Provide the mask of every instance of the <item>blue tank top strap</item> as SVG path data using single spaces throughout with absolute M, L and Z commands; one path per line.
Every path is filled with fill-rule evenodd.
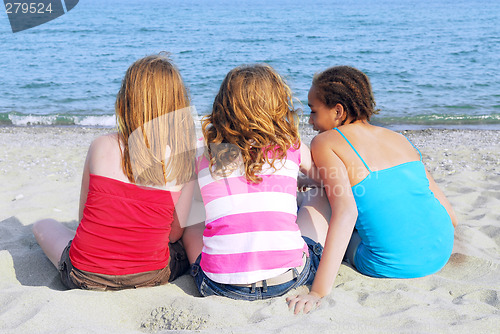
M 422 159 L 422 155 L 420 151 L 407 137 L 403 135 L 408 141 L 417 151 L 418 152 L 420 157 L 420 162 Z
M 370 173 L 372 172 L 371 170 L 360 155 L 354 147 L 345 136 L 338 128 L 333 128 L 336 130 L 337 130 L 350 146 L 356 154 L 360 159 L 364 165 Z

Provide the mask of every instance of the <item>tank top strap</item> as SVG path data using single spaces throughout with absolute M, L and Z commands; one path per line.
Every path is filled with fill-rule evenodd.
M 422 155 L 420 151 L 407 137 L 403 135 L 408 141 L 417 151 L 418 152 L 420 157 L 420 161 L 422 161 Z
M 360 159 L 369 172 L 372 173 L 372 171 L 371 170 L 363 159 L 354 147 L 345 136 L 338 128 L 333 128 L 340 133 L 342 137 L 343 137 L 353 150 Z

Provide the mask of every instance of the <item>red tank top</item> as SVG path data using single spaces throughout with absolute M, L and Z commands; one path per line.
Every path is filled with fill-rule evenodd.
M 69 252 L 72 264 L 78 269 L 96 273 L 112 275 L 120 275 L 131 274 L 161 269 L 168 265 L 169 253 L 168 245 L 175 204 L 181 192 L 172 192 L 151 188 L 142 187 L 101 176 L 90 174 L 89 189 L 82 220 L 78 227 Z

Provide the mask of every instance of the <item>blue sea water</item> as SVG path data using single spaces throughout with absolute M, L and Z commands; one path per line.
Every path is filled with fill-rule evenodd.
M 114 101 L 123 75 L 132 61 L 149 54 L 168 51 L 179 68 L 190 91 L 193 103 L 200 114 L 208 113 L 217 90 L 226 73 L 235 66 L 246 63 L 268 63 L 285 76 L 297 99 L 296 106 L 302 108 L 305 122 L 310 111 L 307 105 L 307 93 L 314 73 L 335 65 L 351 65 L 367 73 L 371 79 L 380 114 L 373 119 L 376 123 L 400 127 L 429 126 L 500 128 L 500 2 L 496 0 L 373 0 L 342 1 L 256 0 L 170 1 L 148 0 L 83 0 L 67 14 L 37 27 L 13 34 L 5 11 L 0 11 L 0 125 L 71 125 L 114 126 Z

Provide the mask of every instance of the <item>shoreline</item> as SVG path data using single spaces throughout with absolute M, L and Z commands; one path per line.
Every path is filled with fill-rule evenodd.
M 456 130 L 491 130 L 495 131 L 500 130 L 500 122 L 486 123 L 477 122 L 469 123 L 391 123 L 379 122 L 376 118 L 370 122 L 374 125 L 387 128 L 395 131 L 414 130 L 439 129 Z M 109 117 L 113 121 L 108 121 L 106 125 L 101 123 L 95 124 L 90 123 L 80 124 L 51 124 L 37 123 L 38 121 L 34 121 L 34 124 L 27 120 L 26 124 L 0 123 L 0 128 L 65 128 L 93 128 L 112 129 L 116 126 L 114 122 L 115 115 L 103 115 L 99 116 L 90 116 L 98 119 L 101 117 L 108 119 Z M 308 127 L 308 114 L 299 114 L 300 125 L 298 126 L 302 129 Z M 197 115 L 198 120 L 205 115 Z
M 31 232 L 31 225 L 38 219 L 55 218 L 74 230 L 77 225 L 79 195 L 82 169 L 89 143 L 98 136 L 110 132 L 113 128 L 59 126 L 15 127 L 0 127 L 0 183 L 3 187 L 0 197 L 0 333 L 71 332 L 77 329 L 82 332 L 129 333 L 161 333 L 184 330 L 212 333 L 274 332 L 285 330 L 290 333 L 330 332 L 334 330 L 354 333 L 381 332 L 490 332 L 499 326 L 500 302 L 498 280 L 500 276 L 500 138 L 499 130 L 441 129 L 410 130 L 402 131 L 421 151 L 424 163 L 452 204 L 458 217 L 453 253 L 447 265 L 436 274 L 416 279 L 376 279 L 364 276 L 342 264 L 332 292 L 324 298 L 320 307 L 310 314 L 295 316 L 287 309 L 285 299 L 287 295 L 306 292 L 307 288 L 301 288 L 281 297 L 256 302 L 236 301 L 219 297 L 200 298 L 191 277 L 186 275 L 165 286 L 103 293 L 78 290 L 64 291 L 56 270 L 40 249 Z M 304 143 L 309 143 L 315 133 L 304 127 L 300 132 Z

